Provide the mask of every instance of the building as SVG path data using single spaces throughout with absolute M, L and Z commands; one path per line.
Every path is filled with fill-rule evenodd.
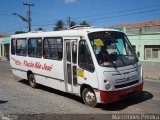
M 4 35 L 0 34 L 0 59 L 8 59 L 9 55 L 9 45 L 10 39 L 9 35 L 5 35 L 3 34 Z
M 136 52 L 139 57 L 140 60 L 143 61 L 160 62 L 160 20 L 155 20 L 153 21 L 145 22 L 130 24 L 122 24 L 115 26 L 109 27 L 112 28 L 117 29 L 122 31 L 126 33 L 131 42 L 131 43 L 135 49 Z

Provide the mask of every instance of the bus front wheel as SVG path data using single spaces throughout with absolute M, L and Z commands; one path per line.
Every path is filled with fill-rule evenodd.
M 36 88 L 36 82 L 35 78 L 33 74 L 30 74 L 28 78 L 29 82 L 29 84 L 32 88 Z
M 97 104 L 96 96 L 92 88 L 85 88 L 82 93 L 82 97 L 85 104 L 91 107 L 95 107 Z

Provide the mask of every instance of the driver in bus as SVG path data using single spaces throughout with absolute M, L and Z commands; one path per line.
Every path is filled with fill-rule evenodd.
M 102 46 L 104 47 L 100 47 L 100 51 L 97 55 L 97 60 L 100 65 L 108 65 L 109 63 L 108 59 L 106 58 L 110 56 L 109 55 L 107 51 L 106 52 L 106 47 Z

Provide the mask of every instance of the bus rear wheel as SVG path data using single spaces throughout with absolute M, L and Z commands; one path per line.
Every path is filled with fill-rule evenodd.
M 32 88 L 36 88 L 36 82 L 35 78 L 33 74 L 30 74 L 28 78 L 29 82 L 29 84 Z
M 91 107 L 93 107 L 97 106 L 97 102 L 95 93 L 92 88 L 85 88 L 82 93 L 82 97 L 85 104 Z

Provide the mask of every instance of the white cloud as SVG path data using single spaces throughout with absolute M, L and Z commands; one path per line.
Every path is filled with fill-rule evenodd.
M 67 3 L 73 3 L 77 1 L 75 0 L 65 0 L 65 3 L 69 4 Z

